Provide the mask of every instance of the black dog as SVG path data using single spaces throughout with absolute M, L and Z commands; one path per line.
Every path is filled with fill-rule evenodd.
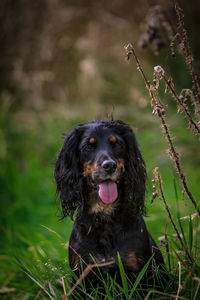
M 107 267 L 102 267 L 101 272 L 106 278 L 106 273 L 119 277 L 118 258 L 118 252 L 128 276 L 137 275 L 152 256 L 158 268 L 162 268 L 164 262 L 161 253 L 147 230 L 143 219 L 146 172 L 145 166 L 134 135 L 130 127 L 121 121 L 115 121 L 101 120 L 79 125 L 70 131 L 66 137 L 64 144 L 58 155 L 55 168 L 55 177 L 57 184 L 57 190 L 61 200 L 64 217 L 69 215 L 73 219 L 73 214 L 77 211 L 75 223 L 71 235 L 69 245 L 69 254 L 70 266 L 79 276 L 87 264 L 100 264 L 108 262 Z M 99 277 L 90 272 L 87 282 L 91 281 L 93 285 L 98 285 Z M 151 282 L 153 275 L 151 263 L 145 281 Z

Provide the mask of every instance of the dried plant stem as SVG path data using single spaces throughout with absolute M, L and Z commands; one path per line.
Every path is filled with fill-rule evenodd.
M 180 161 L 179 155 L 176 151 L 171 139 L 164 115 L 165 111 L 163 104 L 161 103 L 159 99 L 156 95 L 156 91 L 154 87 L 151 85 L 149 80 L 147 80 L 146 75 L 145 75 L 139 60 L 134 50 L 133 46 L 129 43 L 123 48 L 125 48 L 127 59 L 130 59 L 131 53 L 134 57 L 136 62 L 137 68 L 140 72 L 141 73 L 151 97 L 152 101 L 152 105 L 154 108 L 154 113 L 158 115 L 161 121 L 164 132 L 165 135 L 168 141 L 170 148 L 170 155 L 174 162 L 181 181 L 184 190 L 193 204 L 199 216 L 200 216 L 200 210 L 194 198 L 188 188 L 185 176 L 182 171 Z
M 63 288 L 64 296 L 66 295 L 66 291 L 65 284 L 64 277 L 61 277 L 61 283 Z
M 188 188 L 185 175 L 183 173 L 181 167 L 179 155 L 176 151 L 171 138 L 169 132 L 164 116 L 159 112 L 158 113 L 160 120 L 161 118 L 162 125 L 164 132 L 169 144 L 170 148 L 170 152 L 171 156 L 174 161 L 180 179 L 184 190 L 187 194 L 189 198 L 193 204 L 199 216 L 200 216 L 200 210 L 194 198 Z
M 184 281 L 183 286 L 183 290 L 184 290 L 189 279 L 192 278 L 192 280 L 194 280 L 193 276 L 195 268 L 196 268 L 196 263 L 195 261 L 191 269 L 188 269 L 188 267 L 185 267 L 183 263 L 181 262 L 184 267 L 187 271 L 188 273 Z M 174 251 L 177 256 L 178 258 L 178 254 Z
M 178 18 L 178 25 L 182 32 L 182 40 L 183 44 L 181 48 L 183 52 L 183 54 L 185 58 L 186 64 L 191 75 L 193 83 L 194 88 L 196 92 L 196 98 L 194 98 L 194 103 L 196 111 L 196 115 L 200 118 L 200 106 L 199 108 L 200 102 L 200 89 L 199 80 L 197 75 L 194 69 L 194 61 L 190 48 L 188 38 L 186 29 L 184 27 L 184 19 L 183 21 L 184 16 L 182 8 L 179 6 L 178 1 L 174 0 L 174 4 L 176 13 Z
M 178 300 L 179 295 L 182 289 L 181 280 L 181 264 L 179 260 L 178 264 L 179 270 L 179 282 L 176 298 L 176 300 Z
M 131 55 L 133 55 L 136 62 L 136 65 L 138 70 L 141 74 L 145 82 L 147 88 L 150 94 L 150 96 L 152 100 L 152 105 L 159 105 L 158 101 L 155 96 L 153 91 L 155 91 L 152 87 L 150 82 L 147 78 L 144 72 L 139 60 L 131 43 L 128 43 L 128 44 L 124 46 L 126 53 L 127 60 L 129 60 Z
M 73 286 L 68 293 L 69 294 L 66 294 L 63 298 L 63 300 L 68 298 L 73 292 L 75 288 L 79 285 L 90 272 L 94 268 L 98 267 L 102 267 L 110 265 L 115 263 L 115 261 L 108 261 L 110 262 L 106 262 L 101 264 L 97 264 L 87 265 L 87 266 L 81 275 Z M 87 293 L 87 297 L 88 295 L 91 299 L 95 299 L 94 298 L 90 296 Z
M 177 299 L 177 295 L 166 293 L 155 290 L 150 290 L 147 294 L 145 298 L 144 299 L 144 300 L 148 300 L 150 298 L 151 294 L 156 294 L 169 297 L 172 298 L 173 298 Z M 189 299 L 181 296 L 178 296 L 178 299 L 190 300 Z
M 166 246 L 166 251 L 168 263 L 169 271 L 171 274 L 171 262 L 170 257 L 169 246 L 167 234 L 165 232 L 165 237 L 166 243 L 165 248 Z
M 192 279 L 198 281 L 198 283 L 195 293 L 193 300 L 195 300 L 197 296 L 198 291 L 200 286 L 200 278 L 195 277 Z
M 69 245 L 69 246 L 75 254 L 79 257 L 80 261 L 82 261 L 87 267 L 88 265 L 85 261 L 73 247 Z M 95 271 L 91 269 L 91 270 L 96 277 L 100 280 L 102 279 L 97 275 Z
M 186 105 L 182 102 L 177 94 L 174 89 L 169 79 L 168 81 L 167 79 L 164 75 L 163 78 L 166 84 L 171 91 L 174 97 L 182 108 L 186 115 L 188 119 L 190 125 L 194 128 L 196 132 L 200 135 L 200 129 L 196 123 L 192 118 L 192 117 L 189 112 Z
M 189 275 L 192 279 L 192 276 L 193 266 L 192 269 L 189 269 L 189 268 L 186 263 L 174 249 L 173 251 L 175 255 L 176 255 L 178 259 L 186 270 L 187 270 L 188 274 L 188 277 Z M 177 269 L 177 267 L 175 272 L 176 274 Z
M 198 286 L 197 286 L 193 300 L 195 300 L 197 296 L 198 291 L 200 286 L 200 283 L 198 281 Z
M 176 226 L 173 219 L 170 211 L 165 198 L 162 186 L 162 182 L 161 177 L 159 173 L 158 168 L 157 168 L 153 171 L 155 172 L 159 187 L 160 193 L 161 193 L 161 197 L 164 203 L 166 211 L 167 211 L 169 218 L 172 224 L 177 235 L 177 237 L 179 241 L 186 253 L 190 261 L 193 262 L 193 260 L 186 245 L 184 244 L 182 239 Z
M 148 89 L 150 89 L 150 81 L 148 80 L 147 79 L 145 74 L 142 68 L 138 58 L 135 53 L 133 46 L 132 48 L 132 52 L 134 56 L 137 66 L 138 71 L 139 70 L 142 75 L 142 78 L 143 76 L 145 82 Z M 153 93 L 152 96 L 153 98 Z
M 14 288 L 10 288 L 4 287 L 0 289 L 0 294 L 12 293 L 16 291 L 16 289 Z

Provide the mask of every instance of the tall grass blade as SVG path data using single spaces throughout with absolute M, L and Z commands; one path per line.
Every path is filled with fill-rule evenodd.
M 105 299 L 112 299 L 111 291 L 110 293 L 111 288 L 109 288 L 109 274 L 107 274 L 107 279 L 106 281 L 101 271 L 101 267 L 100 269 L 95 259 L 92 255 L 90 255 L 94 263 L 95 264 L 101 279 L 104 286 L 105 292 L 106 292 Z
M 40 280 L 24 265 L 24 263 L 17 258 L 15 258 L 16 260 L 16 262 L 20 267 L 25 274 L 40 287 L 48 296 L 51 300 L 55 300 L 55 299 L 44 286 Z
M 183 237 L 183 240 L 186 246 L 187 244 L 184 231 L 181 221 L 181 217 L 179 203 L 177 189 L 175 176 L 174 175 L 174 179 L 173 181 L 174 185 L 175 197 L 176 201 L 176 205 L 177 209 L 176 210 L 177 214 L 177 218 L 180 229 Z
M 120 257 L 119 252 L 118 255 L 118 261 L 120 272 L 121 277 L 122 281 L 123 288 L 126 299 L 128 300 L 128 285 L 126 275 L 123 264 Z
M 199 233 L 196 229 L 195 240 L 194 255 L 195 260 L 199 254 L 199 247 L 196 245 L 200 245 L 200 240 Z M 197 218 L 196 221 L 195 228 L 199 228 L 200 224 L 199 226 L 199 218 Z
M 191 216 L 190 215 L 189 222 L 189 249 L 190 253 L 192 253 L 193 245 L 193 225 Z
M 48 283 L 49 289 L 51 293 L 54 298 L 54 299 L 58 299 L 55 292 L 53 287 L 51 283 L 48 281 Z
M 165 232 L 166 247 L 166 251 L 168 264 L 169 272 L 171 272 L 171 261 L 170 254 L 169 245 L 168 236 Z
M 142 269 L 138 275 L 133 286 L 129 295 L 129 298 L 127 299 L 131 300 L 132 298 L 133 293 L 137 290 L 136 289 L 140 282 L 143 276 L 147 270 L 147 268 L 148 268 L 153 256 L 154 255 L 152 255 Z
M 46 226 L 42 224 L 40 224 L 42 227 L 46 229 L 50 232 L 54 234 L 61 240 L 62 240 L 62 239 L 61 235 L 54 230 L 49 227 Z

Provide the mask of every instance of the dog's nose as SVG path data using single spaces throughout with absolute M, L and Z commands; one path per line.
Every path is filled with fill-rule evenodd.
M 113 173 L 116 169 L 117 165 L 115 161 L 111 160 L 106 160 L 101 164 L 103 165 L 101 165 L 104 170 L 109 173 Z

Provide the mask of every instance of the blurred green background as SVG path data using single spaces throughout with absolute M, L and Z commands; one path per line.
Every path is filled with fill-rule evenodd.
M 152 79 L 154 65 L 161 65 L 174 79 L 176 89 L 178 93 L 183 88 L 191 88 L 191 79 L 186 68 L 183 57 L 179 54 L 174 58 L 170 56 L 169 41 L 166 32 L 163 33 L 165 45 L 158 54 L 151 46 L 142 50 L 140 46 L 143 27 L 147 13 L 152 6 L 158 4 L 166 13 L 175 28 L 178 22 L 171 1 L 145 1 L 117 0 L 111 1 L 65 0 L 48 0 L 26 1 L 2 0 L 0 4 L 0 137 L 0 209 L 1 213 L 0 226 L 0 295 L 5 299 L 17 298 L 30 299 L 36 285 L 22 272 L 15 260 L 19 260 L 33 267 L 42 256 L 46 265 L 50 259 L 67 266 L 67 244 L 72 224 L 70 220 L 59 221 L 59 204 L 55 194 L 56 188 L 53 175 L 55 158 L 63 142 L 62 134 L 67 132 L 71 127 L 79 123 L 113 114 L 115 119 L 120 119 L 130 124 L 135 132 L 147 167 L 148 174 L 146 198 L 147 212 L 146 223 L 155 240 L 171 230 L 163 204 L 158 198 L 151 206 L 152 182 L 152 170 L 158 166 L 162 174 L 165 195 L 176 221 L 176 188 L 178 195 L 180 208 L 183 216 L 194 212 L 190 202 L 182 199 L 182 192 L 176 171 L 167 154 L 167 143 L 162 134 L 159 119 L 151 114 L 150 100 L 143 81 L 133 61 L 128 63 L 125 59 L 124 46 L 128 41 L 133 44 L 148 77 Z M 164 84 L 160 89 L 162 101 L 168 105 L 167 118 L 177 149 L 181 154 L 182 162 L 190 188 L 199 202 L 200 163 L 200 151 L 197 137 L 187 130 L 188 125 L 182 114 L 177 114 L 176 102 L 168 95 L 164 94 Z M 200 5 L 198 1 L 181 1 L 185 14 L 185 25 L 189 34 L 192 51 L 195 58 L 195 68 L 199 71 L 200 32 L 199 21 Z M 8 295 L 2 291 L 7 287 L 16 289 Z M 44 278 L 49 277 L 46 271 Z

